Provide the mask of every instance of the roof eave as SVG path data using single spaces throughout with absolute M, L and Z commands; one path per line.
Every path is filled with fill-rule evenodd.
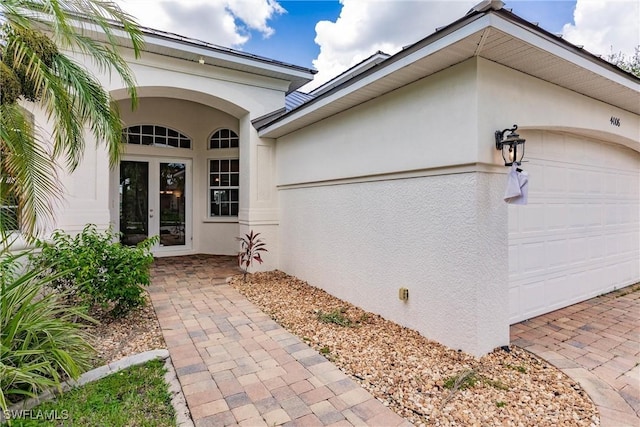
M 147 27 L 140 27 L 144 40 L 143 52 L 161 54 L 196 63 L 201 57 L 209 64 L 216 65 L 229 69 L 250 72 L 258 75 L 291 81 L 287 93 L 289 93 L 296 90 L 313 80 L 316 70 L 295 65 L 215 45 L 210 43 Z M 131 43 L 127 34 L 119 24 L 115 22 L 111 24 L 115 29 L 114 34 L 120 41 L 121 46 L 131 48 Z M 86 30 L 92 33 L 95 38 L 100 39 L 105 36 L 98 28 L 93 27 Z
M 402 68 L 435 53 L 491 27 L 511 35 L 521 41 L 540 48 L 550 55 L 560 58 L 573 66 L 585 68 L 592 71 L 613 84 L 619 85 L 627 90 L 638 92 L 640 88 L 640 79 L 608 62 L 528 22 L 505 10 L 489 10 L 481 12 L 473 12 L 403 50 L 382 63 L 321 95 L 296 109 L 277 118 L 259 129 L 259 136 L 278 137 L 312 123 L 304 118 L 313 114 L 315 122 L 338 112 L 326 106 L 338 101 L 342 101 L 364 87 L 378 79 L 383 79 Z M 483 56 L 480 46 L 477 51 L 470 51 L 466 57 L 458 58 L 457 62 L 443 66 L 440 70 L 475 56 Z M 343 110 L 358 105 L 342 102 Z M 386 92 L 393 90 L 411 82 L 404 82 Z M 359 99 L 358 104 L 374 98 Z M 615 106 L 616 99 L 606 101 Z M 323 108 L 328 114 L 322 113 Z

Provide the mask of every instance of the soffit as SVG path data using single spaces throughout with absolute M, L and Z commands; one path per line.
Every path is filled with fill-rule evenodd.
M 635 91 L 624 85 L 610 79 L 606 78 L 592 70 L 578 65 L 560 56 L 553 55 L 539 47 L 532 45 L 494 28 L 489 28 L 490 34 L 486 39 L 479 55 L 484 58 L 543 80 L 634 113 L 640 115 L 640 95 L 638 91 L 640 85 L 636 84 Z

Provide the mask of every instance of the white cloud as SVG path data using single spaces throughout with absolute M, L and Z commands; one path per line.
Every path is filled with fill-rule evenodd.
M 566 40 L 577 45 L 583 45 L 585 49 L 594 54 L 607 56 L 612 53 L 622 52 L 629 58 L 634 52 L 634 48 L 640 44 L 640 3 L 636 0 L 577 0 L 574 16 L 574 24 L 566 24 L 563 28 L 563 35 Z
M 304 87 L 304 90 L 310 90 L 329 80 L 348 68 L 365 59 L 379 50 L 392 55 L 401 50 L 403 46 L 416 42 L 435 31 L 437 27 L 446 25 L 463 16 L 479 0 L 465 1 L 437 1 L 341 0 L 342 10 L 336 21 L 321 21 L 317 23 L 315 41 L 320 47 L 320 54 L 312 63 L 318 72 L 312 83 Z
M 320 53 L 313 63 L 318 72 L 313 82 L 305 86 L 302 90 L 312 90 L 379 50 L 392 54 L 398 52 L 403 46 L 413 43 L 430 34 L 438 27 L 446 25 L 461 17 L 480 0 L 433 1 L 429 0 L 408 1 L 404 0 L 341 0 L 343 7 L 340 15 L 335 22 L 323 21 L 317 23 L 315 41 L 320 47 Z M 640 44 L 639 20 L 640 14 L 640 2 L 636 0 L 577 0 L 574 16 L 574 24 L 564 24 L 563 33 L 566 40 L 578 45 L 582 45 L 591 53 L 603 55 L 621 51 L 629 58 L 634 52 L 634 48 Z
M 268 21 L 276 15 L 287 12 L 274 0 L 116 0 L 125 11 L 134 16 L 141 25 L 157 29 L 163 30 L 225 46 L 238 48 L 249 40 L 252 30 L 257 32 L 268 38 L 275 31 L 268 25 Z

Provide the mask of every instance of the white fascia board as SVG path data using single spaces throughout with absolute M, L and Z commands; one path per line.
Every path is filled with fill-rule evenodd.
M 322 98 L 305 108 L 301 108 L 300 111 L 296 112 L 272 125 L 259 131 L 259 136 L 263 136 L 274 137 L 269 133 L 276 132 L 280 128 L 298 119 L 363 88 L 377 80 L 382 79 L 407 66 L 421 59 L 447 47 L 487 27 L 491 23 L 486 15 L 449 34 L 390 64 L 335 93 Z
M 590 71 L 614 82 L 636 91 L 640 91 L 640 84 L 634 82 L 630 79 L 599 64 L 562 46 L 558 43 L 548 39 L 543 35 L 532 30 L 505 19 L 495 14 L 489 14 L 490 25 L 495 28 L 513 36 L 531 45 L 539 48 L 553 55 L 563 59 L 575 65 Z M 585 52 L 588 56 L 592 53 Z

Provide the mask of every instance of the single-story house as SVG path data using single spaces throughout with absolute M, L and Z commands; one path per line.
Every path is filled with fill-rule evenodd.
M 237 237 L 253 230 L 261 234 L 269 250 L 260 269 L 280 269 L 359 306 L 417 331 L 450 347 L 481 355 L 509 342 L 509 325 L 640 281 L 640 79 L 502 8 L 500 1 L 483 2 L 460 19 L 391 56 L 379 53 L 310 93 L 297 91 L 312 79 L 315 71 L 151 29 L 144 29 L 145 49 L 139 60 L 122 44 L 138 83 L 139 107 L 132 112 L 123 83 L 104 74 L 100 79 L 119 106 L 126 127 L 124 155 L 118 167 L 110 170 L 106 154 L 89 141 L 84 161 L 73 174 L 63 177 L 66 199 L 56 213 L 56 227 L 74 233 L 89 223 L 122 231 L 124 243 L 132 244 L 148 236 L 161 236 L 154 255 L 237 254 Z M 506 204 L 504 198 L 509 169 L 496 147 L 496 132 L 513 127 L 525 142 L 523 169 L 529 174 L 528 205 Z M 44 113 L 29 105 L 38 123 L 47 126 Z M 399 288 L 408 288 L 408 299 L 399 299 Z

